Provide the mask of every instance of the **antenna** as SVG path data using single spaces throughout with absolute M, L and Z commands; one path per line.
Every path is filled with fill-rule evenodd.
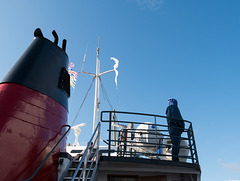
M 100 73 L 100 68 L 99 51 L 100 42 L 100 38 L 98 35 L 98 45 L 97 50 L 96 67 L 96 72 L 95 74 L 86 72 L 83 72 L 83 68 L 82 66 L 82 71 L 78 73 L 80 73 L 87 74 L 93 76 L 94 76 L 95 80 L 95 91 L 94 106 L 93 123 L 93 133 L 99 121 L 99 117 L 100 103 L 100 98 L 99 100 L 100 94 L 100 76 L 101 76 L 110 72 L 116 71 L 117 65 L 114 69 L 106 71 L 102 73 Z M 85 57 L 84 55 L 83 66 L 84 66 L 85 61 Z
M 83 70 L 85 62 L 86 55 L 88 46 L 88 44 L 87 44 L 84 56 L 83 63 L 82 67 L 81 72 L 83 72 Z
M 99 57 L 99 48 L 100 40 L 100 36 L 98 36 L 98 42 L 97 55 L 97 60 Z

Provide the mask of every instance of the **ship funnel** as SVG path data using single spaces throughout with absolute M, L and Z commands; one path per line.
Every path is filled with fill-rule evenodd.
M 57 46 L 58 42 L 58 36 L 55 30 L 54 31 L 53 29 L 52 34 L 54 37 L 54 44 L 56 44 Z
M 46 181 L 58 181 L 58 169 L 60 152 L 65 152 L 66 148 L 66 131 L 65 126 L 67 125 L 68 113 L 68 99 L 70 95 L 70 76 L 68 72 L 68 57 L 61 47 L 57 46 L 58 41 L 58 37 L 55 31 L 51 31 L 54 37 L 54 42 L 44 37 L 41 29 L 37 28 L 34 32 L 34 38 L 32 42 L 15 64 L 9 71 L 0 83 L 0 145 L 5 145 L 0 150 L 0 180 L 17 181 L 25 180 Z M 8 159 L 17 153 L 17 157 L 13 159 Z M 66 40 L 64 44 L 66 48 Z
M 14 83 L 19 84 L 42 93 L 54 99 L 67 108 L 67 100 L 70 95 L 70 78 L 67 70 L 68 64 L 68 57 L 65 52 L 66 46 L 66 39 L 63 43 L 63 49 L 57 46 L 58 40 L 58 36 L 53 29 L 52 33 L 55 39 L 54 38 L 54 43 L 46 38 L 44 38 L 41 31 L 38 27 L 34 32 L 34 39 L 28 48 L 19 59 L 13 67 L 3 79 L 0 83 Z

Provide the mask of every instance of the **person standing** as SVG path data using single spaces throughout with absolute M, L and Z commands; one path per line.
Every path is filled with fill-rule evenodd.
M 181 135 L 184 130 L 184 122 L 177 104 L 178 104 L 177 100 L 172 98 L 167 100 L 169 105 L 166 110 L 167 121 L 168 125 L 169 133 L 172 143 L 173 146 L 172 151 L 172 161 L 179 161 L 178 154 L 179 154 L 179 150 L 181 139 Z

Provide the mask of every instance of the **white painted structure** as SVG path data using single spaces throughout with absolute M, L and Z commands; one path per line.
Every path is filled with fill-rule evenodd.
M 81 127 L 82 127 L 86 125 L 86 123 L 83 123 L 79 124 L 70 128 L 73 130 L 74 130 L 75 138 L 75 140 L 73 144 L 71 145 L 76 146 L 80 146 L 79 141 L 78 143 L 78 138 L 81 133 Z

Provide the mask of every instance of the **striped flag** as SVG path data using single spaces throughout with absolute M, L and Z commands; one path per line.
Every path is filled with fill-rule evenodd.
M 69 68 L 68 66 L 68 71 L 70 75 L 70 84 L 74 90 L 77 80 L 78 73 L 77 72 L 72 70 L 74 68 L 75 64 L 71 62 Z

